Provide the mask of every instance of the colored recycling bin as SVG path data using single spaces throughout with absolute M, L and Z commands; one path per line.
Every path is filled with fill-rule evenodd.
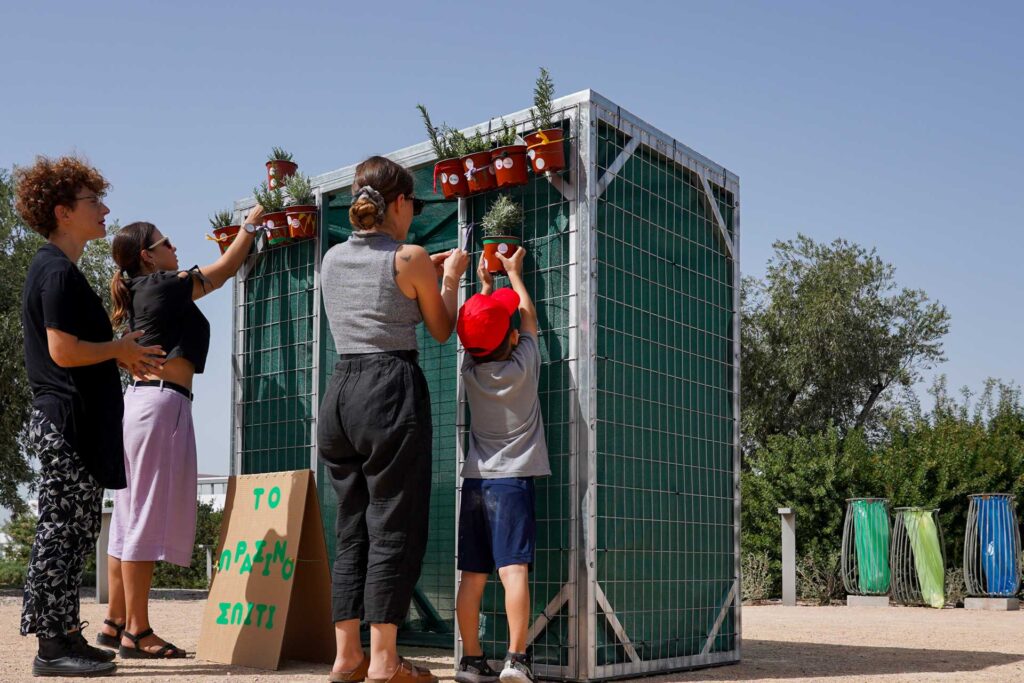
M 890 548 L 890 520 L 887 500 L 878 498 L 848 499 L 844 529 L 842 559 L 844 586 L 848 594 L 873 595 L 885 595 L 890 586 L 889 552 Z
M 936 510 L 917 507 L 896 508 L 896 517 L 890 561 L 892 572 L 892 595 L 898 602 L 909 605 L 922 604 L 940 609 L 945 604 L 944 587 L 945 570 L 944 545 Z
M 971 495 L 967 521 L 964 551 L 964 574 L 968 592 L 971 596 L 988 597 L 1013 597 L 1019 589 L 1021 572 L 1021 543 L 1013 495 L 993 493 Z

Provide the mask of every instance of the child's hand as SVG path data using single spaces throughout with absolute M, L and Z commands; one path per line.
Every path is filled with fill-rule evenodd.
M 489 293 L 493 288 L 493 277 L 488 270 L 485 258 L 481 255 L 476 272 L 478 279 L 481 284 L 481 289 L 482 293 Z
M 506 271 L 510 276 L 514 274 L 522 277 L 523 262 L 525 257 L 526 251 L 523 247 L 519 247 L 511 257 L 507 258 L 498 252 L 496 255 L 502 263 Z

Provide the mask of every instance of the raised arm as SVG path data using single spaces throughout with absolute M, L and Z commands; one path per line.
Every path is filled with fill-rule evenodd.
M 520 333 L 529 333 L 536 336 L 538 332 L 537 313 L 533 302 L 526 288 L 522 275 L 523 263 L 526 252 L 521 246 L 511 257 L 507 258 L 500 254 L 496 254 L 504 266 L 509 278 L 510 283 L 513 289 L 520 297 L 519 309 L 520 317 Z
M 219 288 L 238 271 L 247 256 L 256 237 L 256 233 L 247 233 L 244 228 L 239 230 L 235 239 L 225 252 L 212 264 L 199 268 L 202 277 L 194 278 L 192 298 L 196 300 L 209 293 Z M 264 213 L 263 207 L 257 204 L 250 211 L 243 223 L 258 225 Z M 181 277 L 189 277 L 184 272 Z
M 402 245 L 396 256 L 396 263 L 399 285 L 405 285 L 413 290 L 427 329 L 433 338 L 441 343 L 447 341 L 455 327 L 457 312 L 458 283 L 468 264 L 468 254 L 460 249 L 453 249 L 444 261 L 439 290 L 437 271 L 431 258 L 423 247 L 415 245 Z

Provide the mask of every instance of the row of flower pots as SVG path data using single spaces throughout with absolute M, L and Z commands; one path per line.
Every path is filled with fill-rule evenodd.
M 292 159 L 292 155 L 281 148 L 274 147 L 266 163 L 267 180 L 253 191 L 258 203 L 264 207 L 263 223 L 268 233 L 268 245 L 275 246 L 293 241 L 315 237 L 317 233 L 318 209 L 314 202 L 315 194 L 309 177 L 297 173 L 299 167 Z M 213 227 L 213 236 L 208 238 L 218 244 L 220 251 L 224 253 L 237 236 L 242 226 L 233 224 L 233 215 L 229 212 L 220 212 L 210 219 Z
M 528 166 L 537 174 L 554 173 L 565 169 L 565 160 L 562 128 L 555 128 L 524 136 L 526 144 L 507 145 L 490 150 L 471 153 L 461 157 L 442 160 L 434 166 L 434 191 L 440 178 L 443 196 L 447 199 L 463 197 L 495 189 L 509 188 L 526 184 L 528 180 Z

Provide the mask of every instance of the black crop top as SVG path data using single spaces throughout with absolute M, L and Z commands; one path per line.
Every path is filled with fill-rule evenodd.
M 130 330 L 145 330 L 144 334 L 137 342 L 142 345 L 160 345 L 166 353 L 166 360 L 183 357 L 193 363 L 196 374 L 204 371 L 210 340 L 210 324 L 192 299 L 194 279 L 203 277 L 197 267 L 193 267 L 186 278 L 173 271 L 163 271 L 130 279 L 128 285 L 132 298 L 128 325 Z

